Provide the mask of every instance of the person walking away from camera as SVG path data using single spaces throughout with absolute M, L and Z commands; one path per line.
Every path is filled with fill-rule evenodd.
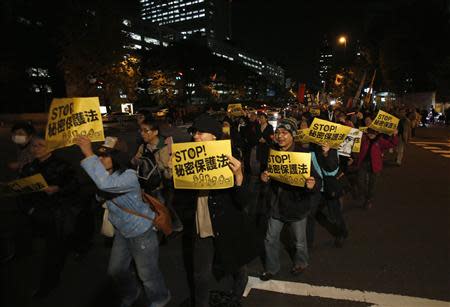
M 48 296 L 53 289 L 59 285 L 62 271 L 66 255 L 68 248 L 67 239 L 71 232 L 70 226 L 73 224 L 70 218 L 71 207 L 78 191 L 78 183 L 75 177 L 75 172 L 67 162 L 56 157 L 48 147 L 44 137 L 35 135 L 31 141 L 30 147 L 30 151 L 34 159 L 33 161 L 23 166 L 20 174 L 20 178 L 28 177 L 37 174 L 41 174 L 46 181 L 48 186 L 40 192 L 26 194 L 19 197 L 19 208 L 29 219 L 32 231 L 31 238 L 36 237 L 42 238 L 45 244 L 43 252 L 44 256 L 43 261 L 39 266 L 41 267 L 40 280 L 39 287 L 33 295 L 37 298 L 44 298 Z
M 264 242 L 266 255 L 265 270 L 260 276 L 261 280 L 266 281 L 271 279 L 279 272 L 280 268 L 279 251 L 280 253 L 280 234 L 282 229 L 285 224 L 289 224 L 292 230 L 295 240 L 295 249 L 294 264 L 290 272 L 295 275 L 301 274 L 308 267 L 308 253 L 306 235 L 306 219 L 312 206 L 314 195 L 319 193 L 320 187 L 320 183 L 316 183 L 317 174 L 312 167 L 310 177 L 306 179 L 305 188 L 293 186 L 274 180 L 270 180 L 269 172 L 265 171 L 261 174 L 261 180 L 265 183 L 269 183 L 268 201 L 270 202 L 270 212 L 266 237 Z M 280 122 L 275 132 L 275 142 L 274 149 L 282 151 L 299 152 L 309 152 L 309 150 L 295 145 L 294 140 L 297 129 L 297 123 L 295 119 L 287 118 Z
M 383 160 L 382 155 L 385 150 L 395 147 L 398 143 L 397 130 L 395 130 L 393 136 L 384 139 L 383 135 L 370 128 L 364 133 L 361 142 L 361 148 L 356 163 L 358 170 L 358 183 L 360 196 L 363 196 L 363 208 L 370 209 L 373 205 L 373 201 L 379 176 L 383 168 Z
M 401 166 L 406 148 L 407 145 L 409 141 L 409 139 L 411 135 L 411 122 L 407 116 L 406 115 L 406 110 L 402 109 L 399 114 L 400 120 L 398 126 L 398 131 L 399 135 L 398 139 L 397 152 L 396 162 L 397 166 Z
M 33 137 L 35 134 L 35 128 L 29 123 L 25 122 L 14 124 L 11 129 L 11 138 L 13 142 L 17 145 L 17 160 L 8 164 L 8 168 L 13 171 L 17 173 L 21 171 L 22 167 L 35 159 L 31 151 L 31 146 Z
M 109 219 L 115 230 L 115 234 L 108 267 L 108 273 L 112 278 L 117 286 L 121 297 L 121 306 L 132 306 L 140 295 L 142 285 L 150 306 L 155 307 L 165 306 L 170 301 L 170 293 L 166 287 L 164 279 L 158 265 L 159 247 L 156 231 L 152 224 L 155 214 L 143 200 L 140 186 L 136 171 L 128 167 L 129 158 L 126 152 L 126 144 L 115 137 L 107 137 L 104 143 L 95 155 L 90 140 L 86 137 L 79 137 L 76 141 L 85 157 L 81 162 L 82 167 L 94 182 L 99 190 L 99 196 L 105 199 L 109 214 Z
M 247 200 L 248 191 L 243 185 L 244 179 L 241 162 L 232 156 L 228 156 L 230 168 L 234 176 L 235 186 L 227 189 L 209 190 L 201 190 L 193 192 L 192 197 L 196 207 L 195 214 L 195 226 L 193 256 L 194 303 L 196 307 L 203 307 L 210 306 L 210 295 L 211 281 L 213 277 L 219 278 L 230 275 L 234 278 L 231 294 L 236 301 L 240 300 L 247 284 L 248 276 L 246 264 L 259 255 L 258 243 L 254 235 L 254 230 L 242 210 Z M 208 115 L 202 115 L 193 122 L 194 142 L 216 141 L 222 139 L 222 124 Z

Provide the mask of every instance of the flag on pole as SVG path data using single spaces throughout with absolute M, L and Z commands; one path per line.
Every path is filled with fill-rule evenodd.
M 297 99 L 299 103 L 303 103 L 304 101 L 304 97 L 306 86 L 303 82 L 302 84 L 299 84 L 298 90 Z
M 358 88 L 353 99 L 352 103 L 353 105 L 353 101 L 356 102 L 357 102 L 361 94 L 362 89 L 365 83 L 366 78 L 367 74 L 366 71 L 365 71 L 361 80 Z

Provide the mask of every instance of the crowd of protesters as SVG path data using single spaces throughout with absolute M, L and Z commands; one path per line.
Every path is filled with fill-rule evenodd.
M 181 234 L 189 252 L 191 270 L 187 269 L 190 283 L 192 306 L 209 306 L 213 299 L 211 295 L 211 279 L 232 276 L 234 282 L 227 296 L 215 300 L 227 299 L 230 305 L 238 306 L 248 280 L 247 263 L 260 256 L 265 260 L 259 278 L 264 281 L 272 279 L 282 270 L 280 260 L 280 233 L 285 225 L 289 226 L 295 252 L 290 272 L 297 276 L 309 267 L 309 250 L 314 247 L 316 222 L 326 229 L 334 239 L 335 247 L 343 247 L 349 233 L 342 210 L 349 195 L 363 208 L 372 209 L 386 151 L 396 149 L 395 163 L 400 166 L 405 158 L 408 142 L 423 119 L 417 110 L 401 107 L 384 110 L 400 119 L 397 130 L 390 137 L 369 128 L 363 133 L 360 152 L 349 157 L 342 156 L 327 144 L 300 143 L 295 140 L 298 130 L 308 128 L 314 118 L 308 107 L 285 110 L 274 128 L 268 121 L 268 115 L 263 112 L 244 113 L 240 116 L 226 116 L 218 119 L 207 114 L 198 116 L 189 130 L 176 134 L 177 126 L 156 120 L 149 113 L 138 116 L 137 151 L 130 150 L 125 141 L 117 137 L 107 137 L 105 143 L 96 149 L 87 137 L 79 137 L 76 142 L 83 156 L 81 167 L 98 189 L 92 199 L 109 210 L 109 220 L 114 228 L 114 238 L 107 272 L 116 285 L 121 297 L 121 306 L 131 306 L 143 294 L 150 306 L 165 306 L 174 294 L 167 288 L 158 263 L 159 251 L 166 241 Z M 37 298 L 46 297 L 60 282 L 65 256 L 69 251 L 74 229 L 67 225 L 73 224 L 71 207 L 78 206 L 79 185 L 72 166 L 47 148 L 46 139 L 29 124 L 21 123 L 12 127 L 12 141 L 17 144 L 18 155 L 8 166 L 20 179 L 40 172 L 49 185 L 43 191 L 18 197 L 18 207 L 26 219 L 28 232 L 19 237 L 30 240 L 39 235 L 45 242 L 44 260 L 41 266 L 39 288 L 32 294 Z M 232 146 L 232 155 L 228 156 L 229 166 L 235 178 L 235 187 L 219 190 L 179 190 L 174 188 L 172 177 L 171 143 L 191 141 L 215 141 L 230 138 Z M 270 148 L 282 151 L 311 153 L 311 171 L 304 187 L 292 186 L 272 179 L 267 171 Z M 323 105 L 318 118 L 356 128 L 368 127 L 376 114 L 376 110 Z M 174 234 L 166 236 L 158 232 L 153 222 L 156 213 L 143 201 L 142 190 L 156 198 L 168 208 L 172 218 Z

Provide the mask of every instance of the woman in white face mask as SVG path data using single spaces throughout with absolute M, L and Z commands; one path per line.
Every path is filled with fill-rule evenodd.
M 16 161 L 8 163 L 8 167 L 13 171 L 17 171 L 20 172 L 22 168 L 25 164 L 30 163 L 34 159 L 31 150 L 31 141 L 35 133 L 35 128 L 29 123 L 25 122 L 23 123 L 18 123 L 14 125 L 11 130 L 11 136 L 12 142 L 16 144 L 18 149 L 17 152 L 17 157 Z

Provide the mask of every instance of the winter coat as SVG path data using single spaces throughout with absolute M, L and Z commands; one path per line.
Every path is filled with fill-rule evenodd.
M 20 196 L 18 205 L 21 211 L 30 216 L 36 226 L 42 228 L 46 228 L 50 226 L 57 227 L 56 231 L 61 235 L 74 230 L 67 227 L 73 227 L 74 220 L 74 212 L 72 207 L 77 204 L 78 183 L 73 169 L 70 164 L 52 154 L 49 158 L 44 161 L 34 160 L 31 163 L 24 165 L 20 174 L 20 178 L 31 176 L 40 173 L 44 178 L 49 186 L 59 186 L 59 191 L 51 195 L 44 192 L 39 192 L 27 194 Z
M 382 155 L 383 151 L 388 149 L 393 148 L 398 144 L 398 138 L 396 135 L 386 139 L 379 135 L 373 140 L 370 140 L 364 132 L 361 142 L 361 147 L 359 155 L 357 161 L 357 166 L 359 169 L 362 165 L 368 153 L 371 141 L 372 143 L 370 154 L 370 160 L 373 173 L 378 173 L 382 171 L 383 165 L 383 160 Z
M 226 275 L 235 273 L 240 267 L 248 263 L 258 256 L 262 248 L 262 239 L 260 243 L 256 238 L 256 228 L 253 223 L 249 218 L 242 210 L 247 200 L 248 191 L 244 186 L 226 189 L 214 190 L 209 190 L 208 201 L 208 205 L 214 236 L 215 255 L 214 260 L 214 274 L 219 278 Z M 196 206 L 198 192 L 194 190 L 191 194 L 192 203 Z
M 301 187 L 289 185 L 272 179 L 269 184 L 269 191 L 267 196 L 271 210 L 270 215 L 273 218 L 278 219 L 284 222 L 292 222 L 299 221 L 306 217 L 313 205 L 313 201 L 317 199 L 321 186 L 321 182 L 319 174 L 316 171 L 314 167 L 311 167 L 310 175 L 316 179 L 316 184 L 313 190 Z M 309 149 L 296 146 L 290 151 L 297 152 L 309 152 Z M 277 147 L 276 150 L 280 150 Z

